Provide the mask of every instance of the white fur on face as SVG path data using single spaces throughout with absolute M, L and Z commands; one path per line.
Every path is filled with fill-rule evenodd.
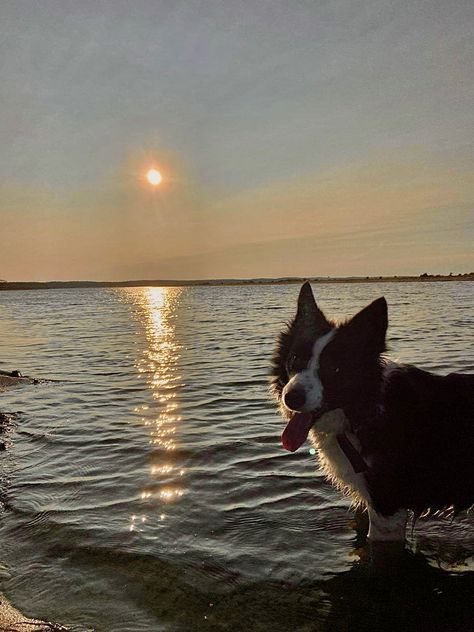
M 319 366 L 320 356 L 323 350 L 335 335 L 336 330 L 332 329 L 331 331 L 317 339 L 314 344 L 311 358 L 306 369 L 293 376 L 283 389 L 282 395 L 284 402 L 286 393 L 294 388 L 303 388 L 306 396 L 305 403 L 301 410 L 303 412 L 310 412 L 317 409 L 321 405 L 323 398 L 323 387 L 319 377 Z

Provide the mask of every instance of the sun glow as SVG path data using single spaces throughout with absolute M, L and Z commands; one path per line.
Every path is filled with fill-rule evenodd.
M 153 186 L 157 186 L 161 184 L 162 180 L 163 179 L 161 173 L 156 169 L 152 168 L 146 173 L 146 177 L 149 183 Z

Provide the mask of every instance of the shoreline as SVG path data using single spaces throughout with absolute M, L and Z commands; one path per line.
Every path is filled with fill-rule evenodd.
M 6 596 L 4 592 L 0 592 L 0 631 L 23 632 L 43 632 L 49 629 L 53 629 L 51 623 L 26 616 L 12 604 Z M 19 384 L 26 383 L 31 384 L 35 382 L 28 377 L 12 375 L 0 372 L 0 394 L 10 387 L 13 387 Z M 5 414 L 0 411 L 0 422 L 6 421 L 9 415 Z M 60 628 L 65 630 L 67 628 Z
M 49 281 L 45 282 L 23 281 L 0 281 L 0 291 L 36 290 L 49 289 L 96 288 L 135 287 L 191 287 L 255 285 L 274 285 L 299 284 L 308 281 L 317 284 L 362 283 L 378 283 L 433 282 L 474 281 L 474 273 L 453 275 L 439 275 L 401 276 L 333 277 L 291 277 L 269 278 L 235 279 L 168 280 L 136 280 L 114 281 Z

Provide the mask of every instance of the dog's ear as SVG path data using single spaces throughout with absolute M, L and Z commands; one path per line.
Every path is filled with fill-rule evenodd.
M 314 329 L 317 331 L 325 331 L 329 329 L 330 325 L 323 313 L 318 307 L 314 298 L 310 283 L 306 281 L 301 288 L 298 299 L 298 305 L 296 319 L 297 322 L 302 324 L 304 327 Z
M 347 324 L 345 328 L 347 332 L 351 334 L 351 337 L 356 337 L 357 341 L 364 346 L 364 348 L 375 353 L 382 353 L 385 349 L 385 338 L 388 325 L 388 315 L 387 304 L 385 298 L 381 297 L 364 308 L 353 317 Z

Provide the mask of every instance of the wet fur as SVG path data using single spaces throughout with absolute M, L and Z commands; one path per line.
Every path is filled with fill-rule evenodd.
M 388 518 L 407 508 L 417 515 L 430 511 L 439 511 L 451 507 L 456 511 L 467 509 L 474 504 L 474 375 L 458 374 L 439 376 L 409 365 L 397 365 L 384 359 L 387 307 L 384 299 L 379 299 L 348 321 L 339 325 L 325 317 L 314 302 L 309 284 L 304 284 L 300 296 L 297 315 L 280 334 L 272 362 L 271 389 L 285 418 L 289 420 L 292 414 L 283 400 L 285 386 L 309 365 L 315 340 L 334 329 L 336 333 L 321 353 L 317 378 L 322 383 L 324 408 L 331 412 L 322 415 L 314 424 L 311 435 L 318 449 L 320 462 L 328 478 L 358 504 L 367 506 L 370 512 Z M 365 472 L 356 474 L 334 439 L 339 431 L 348 436 L 368 466 Z

